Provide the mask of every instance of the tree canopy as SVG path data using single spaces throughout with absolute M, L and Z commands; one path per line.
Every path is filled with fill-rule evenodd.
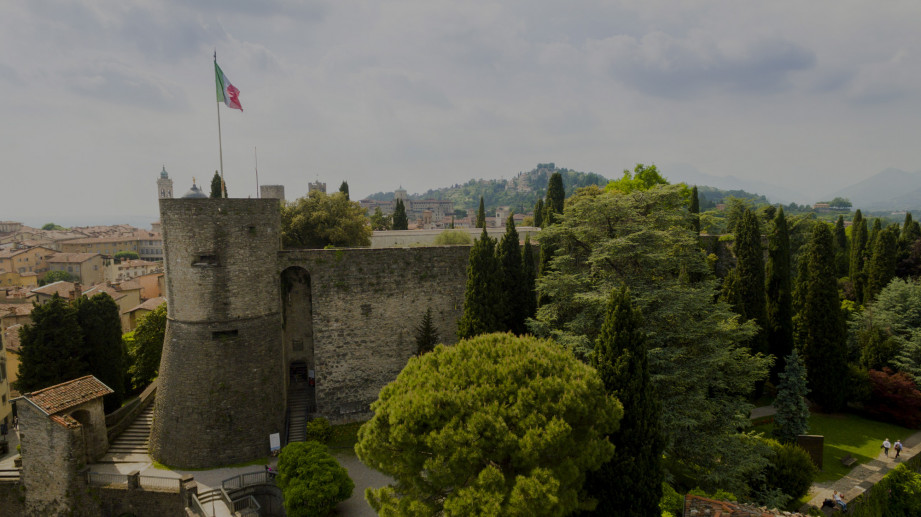
M 364 215 L 365 211 L 358 202 L 350 202 L 342 192 L 336 192 L 331 195 L 316 191 L 283 206 L 281 211 L 282 241 L 284 246 L 290 247 L 322 248 L 330 245 L 338 247 L 350 247 L 369 246 L 372 231 Z
M 541 232 L 542 250 L 547 242 L 556 251 L 536 285 L 543 302 L 531 327 L 535 335 L 554 338 L 584 358 L 590 355 L 603 321 L 607 296 L 612 288 L 623 285 L 629 287 L 649 329 L 649 361 L 653 382 L 662 400 L 666 453 L 672 461 L 683 463 L 682 473 L 694 472 L 702 484 L 741 482 L 744 472 L 759 466 L 761 460 L 736 433 L 741 423 L 746 421 L 751 407 L 746 398 L 757 382 L 765 378 L 771 359 L 750 353 L 746 345 L 756 330 L 752 322 L 741 323 L 725 303 L 714 301 L 715 281 L 692 228 L 684 185 L 666 185 L 627 194 L 587 187 L 569 199 L 560 221 Z
M 210 188 L 210 198 L 223 198 L 227 197 L 226 189 L 226 185 L 218 171 L 215 171 L 214 175 L 212 178 Z
M 72 282 L 78 279 L 77 277 L 63 270 L 56 270 L 52 271 L 49 271 L 42 276 L 38 281 L 39 285 L 45 285 L 61 281 L 65 281 Z
M 106 293 L 100 293 L 90 298 L 82 297 L 76 300 L 77 318 L 82 331 L 83 351 L 90 372 L 115 392 L 104 398 L 105 412 L 111 412 L 120 407 L 126 395 L 125 379 L 128 367 L 125 347 L 122 340 L 119 308 L 114 299 Z
M 406 212 L 405 205 L 402 199 L 397 199 L 394 207 L 394 211 L 391 217 L 392 221 L 392 230 L 408 230 L 408 217 Z
M 411 359 L 395 381 L 384 387 L 371 408 L 375 415 L 359 429 L 356 451 L 362 462 L 394 478 L 394 485 L 365 491 L 369 503 L 380 515 L 447 516 L 490 515 L 563 515 L 592 506 L 582 490 L 585 472 L 596 469 L 614 453 L 605 435 L 615 430 L 623 412 L 621 405 L 606 393 L 598 373 L 549 340 L 492 333 L 461 341 L 451 348 L 440 345 L 431 353 Z
M 157 377 L 165 334 L 167 315 L 167 305 L 164 303 L 149 313 L 141 317 L 135 330 L 125 335 L 125 342 L 131 365 L 129 369 L 133 389 L 136 391 L 144 388 Z
M 618 191 L 625 194 L 637 191 L 643 191 L 651 188 L 656 185 L 667 185 L 668 181 L 659 173 L 657 167 L 653 165 L 636 164 L 633 173 L 626 169 L 623 172 L 623 176 L 619 179 L 610 181 L 604 189 L 608 191 Z
M 287 517 L 327 517 L 338 503 L 349 498 L 354 488 L 354 483 L 350 478 L 347 471 L 329 453 L 326 446 L 315 441 L 289 443 L 281 451 L 279 456 L 277 482 L 284 495 L 284 504 Z
M 31 315 L 32 323 L 20 329 L 21 350 L 19 367 L 15 389 L 23 393 L 27 393 L 86 375 L 87 366 L 82 349 L 82 333 L 77 315 L 77 311 L 69 301 L 55 294 L 46 304 L 34 306 Z

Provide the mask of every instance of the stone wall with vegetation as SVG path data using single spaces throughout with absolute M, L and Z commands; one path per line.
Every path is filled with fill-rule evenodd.
M 432 309 L 435 324 L 444 343 L 456 343 L 457 318 L 462 314 L 469 246 L 446 246 L 441 247 L 316 250 L 286 250 L 279 253 L 279 273 L 290 267 L 302 268 L 310 274 L 312 311 L 296 312 L 294 317 L 312 318 L 313 337 L 317 387 L 316 396 L 318 412 L 336 423 L 369 417 L 369 406 L 383 386 L 394 379 L 415 351 L 414 331 L 428 307 Z

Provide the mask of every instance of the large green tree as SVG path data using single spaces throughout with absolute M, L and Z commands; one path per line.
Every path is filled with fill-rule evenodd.
M 611 191 L 615 190 L 626 194 L 637 190 L 644 191 L 658 185 L 667 185 L 668 181 L 659 173 L 657 167 L 654 165 L 647 166 L 638 162 L 635 167 L 633 173 L 626 169 L 623 172 L 622 178 L 610 181 L 604 189 Z
M 779 379 L 779 372 L 783 370 L 782 358 L 787 357 L 793 349 L 793 319 L 791 258 L 789 234 L 782 206 L 775 215 L 771 232 L 768 239 L 768 260 L 766 268 L 766 327 L 769 353 L 775 357 L 775 362 L 772 368 L 772 382 L 776 384 Z
M 505 334 L 492 334 L 461 341 L 452 347 L 439 346 L 431 353 L 412 358 L 394 381 L 383 388 L 371 408 L 375 415 L 359 429 L 356 451 L 361 462 L 393 478 L 393 485 L 366 489 L 366 498 L 379 515 L 447 516 L 494 515 L 564 515 L 592 506 L 582 489 L 586 471 L 596 469 L 612 455 L 614 448 L 604 435 L 614 431 L 622 415 L 622 406 L 606 392 L 597 373 L 551 341 Z
M 141 317 L 134 331 L 125 335 L 125 340 L 130 364 L 129 369 L 133 390 L 138 391 L 143 389 L 157 377 L 165 334 L 167 318 L 167 307 L 165 303 L 149 313 Z
M 558 172 L 554 172 L 549 179 L 544 207 L 545 213 L 544 218 L 546 223 L 553 224 L 555 215 L 563 213 L 566 195 L 562 175 Z
M 843 407 L 847 398 L 847 356 L 845 328 L 840 306 L 834 259 L 834 245 L 831 231 L 827 224 L 821 223 L 814 226 L 812 240 L 808 245 L 806 278 L 798 280 L 802 287 L 802 306 L 797 318 L 799 346 L 807 369 L 812 400 L 828 411 L 837 411 Z
M 38 280 L 39 285 L 43 286 L 60 281 L 74 282 L 78 278 L 64 270 L 55 270 L 53 271 L 49 271 Z
M 605 319 L 590 362 L 597 370 L 608 393 L 617 398 L 626 409 L 618 430 L 608 436 L 615 449 L 614 456 L 597 471 L 589 473 L 586 485 L 590 495 L 599 501 L 593 513 L 602 516 L 617 515 L 628 517 L 642 517 L 659 514 L 658 510 L 664 473 L 661 461 L 664 441 L 660 426 L 661 406 L 652 384 L 648 364 L 646 338 L 640 313 L 633 305 L 628 289 L 617 289 L 612 291 Z
M 392 224 L 390 216 L 384 216 L 379 206 L 375 208 L 374 212 L 370 218 L 370 223 L 373 231 L 390 230 Z
M 534 209 L 534 227 L 543 227 L 543 223 L 544 207 L 543 199 L 539 198 L 536 203 Z
M 108 413 L 120 407 L 126 395 L 125 379 L 128 367 L 125 347 L 122 339 L 119 307 L 111 296 L 105 293 L 100 293 L 90 298 L 82 297 L 75 301 L 78 322 L 81 328 L 84 356 L 89 372 L 115 391 L 104 398 L 105 411 Z
M 329 245 L 340 247 L 348 247 L 369 246 L 372 230 L 364 214 L 365 210 L 356 202 L 351 202 L 340 192 L 329 195 L 316 190 L 308 196 L 300 198 L 283 206 L 281 211 L 282 241 L 285 247 L 323 248 Z
M 700 211 L 698 190 L 696 185 L 693 185 L 691 192 L 690 209 L 692 226 L 696 233 L 700 234 Z
M 713 301 L 716 282 L 700 248 L 698 237 L 691 228 L 685 187 L 666 185 L 626 194 L 587 186 L 569 199 L 561 221 L 541 231 L 541 248 L 548 242 L 555 251 L 549 267 L 538 280 L 538 291 L 547 301 L 541 305 L 530 329 L 537 335 L 553 338 L 586 359 L 590 356 L 604 319 L 607 296 L 612 288 L 627 285 L 650 330 L 649 335 L 649 360 L 653 381 L 663 404 L 663 427 L 666 437 L 665 452 L 676 472 L 694 476 L 702 485 L 740 488 L 747 473 L 761 467 L 762 461 L 737 433 L 753 407 L 746 400 L 757 382 L 766 377 L 771 359 L 751 353 L 746 345 L 757 329 L 751 322 L 741 323 L 725 303 Z
M 463 314 L 458 320 L 458 337 L 462 339 L 469 338 L 482 334 L 506 330 L 496 308 L 502 301 L 502 294 L 496 287 L 501 284 L 498 261 L 495 253 L 496 241 L 488 236 L 485 227 L 480 238 L 475 240 L 471 248 L 468 262 Z
M 394 210 L 392 217 L 392 230 L 408 230 L 408 217 L 406 212 L 405 205 L 401 199 L 397 199 L 395 203 Z
M 886 366 L 909 374 L 917 383 L 921 384 L 921 281 L 915 279 L 911 280 L 895 279 L 887 285 L 871 303 L 860 313 L 850 325 L 850 332 L 860 351 L 862 365 L 866 368 L 881 370 Z
M 537 273 L 534 258 L 534 252 L 530 240 L 529 233 L 525 238 L 524 246 L 522 252 L 522 267 L 523 281 L 525 285 L 524 292 L 526 299 L 525 305 L 526 311 L 526 320 L 535 316 L 537 308 L 536 283 Z
M 481 197 L 479 203 L 476 220 L 476 227 L 485 229 L 486 225 L 486 215 L 484 201 L 483 197 Z
M 849 248 L 846 233 L 843 215 L 840 215 L 836 221 L 834 231 L 836 271 L 836 275 L 840 278 L 848 276 L 849 264 Z
M 277 482 L 284 496 L 285 514 L 289 517 L 325 517 L 331 514 L 338 503 L 349 498 L 354 488 L 354 484 L 347 472 L 328 451 L 327 446 L 315 441 L 289 443 L 281 451 L 279 456 Z
M 343 181 L 340 186 L 339 188 L 339 192 L 343 193 L 347 200 L 348 198 L 349 200 L 349 187 L 347 181 Z
M 733 249 L 737 260 L 737 269 L 739 277 L 739 292 L 741 305 L 739 313 L 746 319 L 752 319 L 760 329 L 751 342 L 752 352 L 769 353 L 765 330 L 767 323 L 765 303 L 765 279 L 764 258 L 759 221 L 753 210 L 746 209 L 743 214 L 735 232 L 735 241 Z
M 55 294 L 47 303 L 35 306 L 31 313 L 32 324 L 20 328 L 20 360 L 15 389 L 23 393 L 28 393 L 86 375 L 87 367 L 83 351 L 82 334 L 77 315 L 77 310 L 65 299 Z
M 895 276 L 899 251 L 898 240 L 899 227 L 893 226 L 880 231 L 875 241 L 867 268 L 866 302 L 872 301 Z

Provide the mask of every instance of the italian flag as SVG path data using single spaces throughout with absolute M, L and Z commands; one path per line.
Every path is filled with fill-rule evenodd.
M 230 82 L 226 77 L 217 63 L 215 58 L 214 65 L 215 67 L 217 102 L 224 102 L 227 107 L 243 111 L 239 98 L 240 91 L 234 86 Z

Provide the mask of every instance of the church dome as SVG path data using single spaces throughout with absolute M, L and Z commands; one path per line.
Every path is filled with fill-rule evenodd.
M 165 171 L 165 166 L 163 166 L 160 176 L 161 178 L 166 179 L 168 178 L 168 174 L 166 170 Z
M 187 193 L 182 196 L 182 198 L 208 198 L 208 196 L 198 188 L 194 181 L 191 189 Z

